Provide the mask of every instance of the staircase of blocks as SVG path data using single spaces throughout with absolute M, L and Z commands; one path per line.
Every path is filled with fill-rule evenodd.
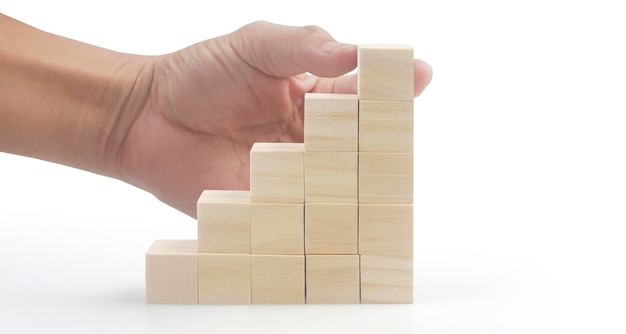
M 198 240 L 156 240 L 146 253 L 146 302 L 152 304 L 390 304 L 413 303 L 413 48 L 401 45 L 358 45 L 358 94 L 306 94 L 304 98 L 304 143 L 254 143 L 250 153 L 250 191 L 205 190 L 197 201 Z

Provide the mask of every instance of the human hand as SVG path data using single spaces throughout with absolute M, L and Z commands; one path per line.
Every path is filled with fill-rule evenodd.
M 303 142 L 303 108 L 304 94 L 308 92 L 329 93 L 356 93 L 356 75 L 344 75 L 356 67 L 357 49 L 355 45 L 337 43 L 328 33 L 317 27 L 293 27 L 276 25 L 265 22 L 255 22 L 227 35 L 199 43 L 174 53 L 149 59 L 140 75 L 150 77 L 137 81 L 149 83 L 149 87 L 130 97 L 136 101 L 130 105 L 142 105 L 136 110 L 127 110 L 131 115 L 126 115 L 127 124 L 117 124 L 127 131 L 116 155 L 120 169 L 120 178 L 150 192 L 164 202 L 192 217 L 196 217 L 196 202 L 203 189 L 249 189 L 249 152 L 254 142 Z M 415 96 L 419 95 L 430 81 L 432 74 L 431 67 L 417 59 L 414 64 Z

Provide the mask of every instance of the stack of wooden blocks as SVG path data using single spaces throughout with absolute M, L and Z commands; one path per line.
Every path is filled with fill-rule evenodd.
M 146 297 L 148 303 L 265 304 L 413 303 L 413 49 L 407 46 L 360 45 L 358 55 L 358 94 L 305 94 L 304 111 L 304 143 L 255 143 L 250 152 L 250 191 L 205 190 L 198 201 L 198 240 L 157 240 L 146 253 Z

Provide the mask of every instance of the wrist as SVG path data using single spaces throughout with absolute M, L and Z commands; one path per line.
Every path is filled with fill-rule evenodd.
M 83 135 L 93 138 L 93 151 L 96 155 L 95 160 L 98 161 L 101 169 L 98 173 L 119 179 L 126 180 L 128 172 L 124 165 L 125 150 L 129 143 L 131 130 L 136 127 L 136 121 L 145 109 L 149 102 L 154 76 L 154 62 L 156 58 L 136 55 L 120 55 L 120 68 L 108 78 L 100 94 L 90 103 L 96 117 L 90 121 L 98 133 L 87 133 Z

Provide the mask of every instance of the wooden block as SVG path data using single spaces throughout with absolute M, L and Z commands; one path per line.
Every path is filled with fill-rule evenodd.
M 358 204 L 344 203 L 305 203 L 305 254 L 358 254 Z
M 395 204 L 409 204 L 413 203 L 413 153 L 383 153 L 361 152 L 359 155 L 359 203 L 374 204 L 384 203 Z
M 413 303 L 413 260 L 412 256 L 389 256 L 367 255 L 361 255 L 360 265 L 361 285 L 361 303 L 366 304 L 409 304 Z
M 150 304 L 197 304 L 198 300 L 198 273 L 197 269 L 198 255 L 197 250 L 198 248 L 196 240 L 156 240 L 146 253 L 146 302 Z
M 304 139 L 305 151 L 331 151 L 354 152 L 358 151 L 358 99 L 356 95 L 350 94 L 333 94 L 307 93 L 304 99 Z
M 358 152 L 305 152 L 305 202 L 310 203 L 357 203 L 358 189 Z
M 297 255 L 304 254 L 304 204 L 258 203 L 253 203 L 251 209 L 251 250 L 252 254 L 268 254 Z
M 359 45 L 358 54 L 358 80 L 357 87 L 358 95 L 360 100 L 397 101 L 408 101 L 413 100 L 414 71 L 413 68 L 413 50 L 410 46 L 400 45 Z
M 306 255 L 306 300 L 307 304 L 356 304 L 360 303 L 359 255 Z
M 255 143 L 252 148 L 250 154 L 250 181 L 251 201 L 257 203 L 304 203 L 304 143 Z
M 381 205 L 363 204 L 359 204 L 359 254 L 374 255 L 413 255 L 413 204 L 385 204 Z
M 359 104 L 359 152 L 381 152 L 412 153 L 414 140 L 413 135 L 413 101 L 373 101 L 361 100 Z
M 251 288 L 252 304 L 305 304 L 305 260 L 304 255 L 292 256 L 294 255 L 251 255 Z
M 251 304 L 250 281 L 250 254 L 199 254 L 198 259 L 198 279 L 199 283 L 198 300 L 200 304 Z
M 217 190 L 204 190 L 197 203 L 198 241 L 199 253 L 225 253 L 246 254 L 250 254 L 250 191 Z

